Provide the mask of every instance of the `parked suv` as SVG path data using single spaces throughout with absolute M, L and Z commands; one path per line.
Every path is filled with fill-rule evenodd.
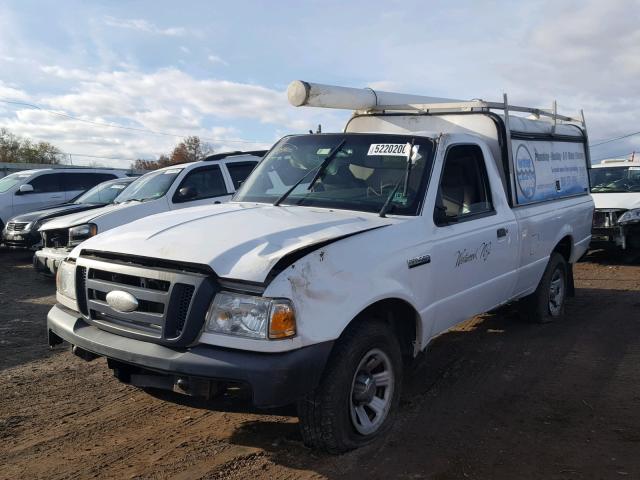
M 0 179 L 0 228 L 3 228 L 8 219 L 20 214 L 29 212 L 69 201 L 85 191 L 104 181 L 127 176 L 124 172 L 110 169 L 79 169 L 62 168 L 58 169 L 41 169 L 16 172 Z
M 55 273 L 59 264 L 73 248 L 92 236 L 110 229 L 153 214 L 193 206 L 226 202 L 258 163 L 265 151 L 252 151 L 250 152 L 235 152 L 212 155 L 201 161 L 171 166 L 148 173 L 139 178 L 128 187 L 124 193 L 117 198 L 114 204 L 90 211 L 63 216 L 46 223 L 40 230 L 43 241 L 43 249 L 36 252 L 34 259 L 34 267 L 45 274 Z
M 14 248 L 38 248 L 41 244 L 41 235 L 38 230 L 43 223 L 57 217 L 88 210 L 95 209 L 113 203 L 116 198 L 136 178 L 128 177 L 103 182 L 99 184 L 70 202 L 29 213 L 19 215 L 10 219 L 2 232 L 2 240 L 6 246 Z

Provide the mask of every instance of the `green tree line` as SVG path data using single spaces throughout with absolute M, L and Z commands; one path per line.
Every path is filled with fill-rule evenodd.
M 33 142 L 31 139 L 15 135 L 5 128 L 0 128 L 0 162 L 15 163 L 59 164 L 62 162 L 62 152 L 56 147 L 48 142 Z

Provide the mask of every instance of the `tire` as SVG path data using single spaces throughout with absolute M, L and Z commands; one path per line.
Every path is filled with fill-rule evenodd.
M 546 323 L 561 320 L 564 315 L 565 302 L 568 295 L 570 287 L 569 282 L 569 269 L 566 261 L 563 256 L 556 252 L 552 252 L 550 258 L 541 280 L 535 292 L 523 300 L 522 305 L 523 314 L 526 319 L 534 323 Z
M 385 322 L 375 319 L 363 319 L 348 329 L 336 343 L 319 385 L 314 391 L 298 402 L 298 413 L 303 441 L 309 447 L 336 454 L 345 452 L 365 445 L 385 434 L 391 426 L 399 402 L 402 379 L 402 360 L 400 347 L 393 329 Z

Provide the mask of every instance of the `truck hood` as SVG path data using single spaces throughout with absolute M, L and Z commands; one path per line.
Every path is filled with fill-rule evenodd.
M 78 250 L 95 250 L 198 264 L 208 265 L 221 277 L 232 279 L 263 283 L 274 265 L 287 254 L 317 244 L 390 224 L 398 219 L 383 218 L 369 213 L 299 207 L 291 207 L 237 203 L 223 204 L 189 208 L 157 214 L 108 231 L 84 242 L 72 255 L 76 255 Z
M 45 220 L 51 218 L 98 208 L 103 205 L 97 204 L 76 204 L 70 203 L 68 204 L 62 204 L 57 206 L 44 209 L 19 215 L 11 219 L 12 220 L 18 222 L 28 222 Z
M 125 202 L 127 203 L 113 204 L 90 210 L 69 214 L 49 221 L 40 229 L 41 231 L 55 229 L 67 228 L 78 225 L 94 222 L 103 216 L 117 212 L 124 208 L 127 208 L 142 204 L 138 202 Z
M 593 193 L 592 195 L 596 209 L 631 209 L 640 208 L 640 192 L 623 192 L 621 193 Z

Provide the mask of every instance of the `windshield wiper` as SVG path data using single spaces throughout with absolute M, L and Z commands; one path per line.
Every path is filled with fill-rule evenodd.
M 337 154 L 345 143 L 347 139 L 343 139 L 329 154 L 318 167 L 310 170 L 304 175 L 293 185 L 282 194 L 273 204 L 273 206 L 279 206 L 281 202 L 285 200 L 312 172 L 316 171 L 316 175 L 313 177 L 312 181 L 309 185 L 308 190 L 312 187 L 331 161 Z
M 396 184 L 394 188 L 390 194 L 387 198 L 380 211 L 379 212 L 379 216 L 384 218 L 391 205 L 392 200 L 399 188 L 402 179 L 400 179 Z
M 317 171 L 315 175 L 307 188 L 310 191 L 317 181 L 322 175 L 330 163 L 336 156 L 345 144 L 346 140 L 347 139 L 343 139 L 329 154 L 323 161 Z

